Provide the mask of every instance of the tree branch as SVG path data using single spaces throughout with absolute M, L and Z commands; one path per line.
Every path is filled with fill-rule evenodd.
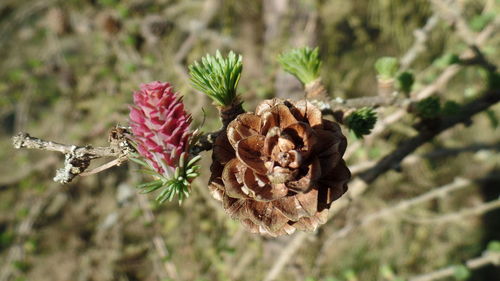
M 375 96 L 364 97 L 347 99 L 338 98 L 331 100 L 327 101 L 321 100 L 310 100 L 315 105 L 321 110 L 323 114 L 335 115 L 337 111 L 345 111 L 353 109 L 357 109 L 365 107 L 371 107 L 396 106 L 405 107 L 410 104 L 410 100 L 402 98 L 395 97 Z
M 406 157 L 401 163 L 401 165 L 411 165 L 415 163 L 424 159 L 432 160 L 454 156 L 466 152 L 476 152 L 482 150 L 500 151 L 500 143 L 487 144 L 483 143 L 478 143 L 460 147 L 446 147 L 438 148 L 430 152 L 418 155 L 413 154 Z M 356 164 L 349 166 L 352 176 L 357 175 L 373 167 L 377 164 L 377 160 L 366 160 Z
M 423 53 L 426 49 L 426 43 L 429 38 L 429 34 L 437 25 L 439 21 L 439 17 L 435 14 L 428 18 L 426 23 L 421 29 L 417 29 L 413 32 L 415 39 L 413 44 L 404 55 L 400 58 L 400 70 L 404 70 L 408 69 L 413 62 L 418 56 L 419 54 Z
M 282 252 L 273 265 L 264 279 L 264 281 L 272 281 L 276 279 L 285 265 L 287 264 L 290 259 L 300 247 L 308 236 L 305 232 L 299 232 L 290 243 L 288 243 Z
M 460 178 L 456 178 L 453 182 L 440 187 L 434 188 L 428 192 L 407 200 L 402 201 L 392 206 L 380 210 L 363 217 L 363 219 L 349 224 L 329 235 L 322 245 L 315 263 L 315 267 L 318 268 L 324 263 L 325 254 L 332 245 L 339 239 L 345 237 L 355 229 L 359 227 L 367 226 L 376 221 L 390 217 L 399 215 L 403 212 L 419 204 L 441 197 L 441 198 L 451 193 L 469 186 L 474 182 L 472 180 Z
M 208 133 L 201 135 L 197 142 L 190 148 L 190 153 L 193 155 L 197 155 L 202 152 L 211 150 L 213 147 L 215 140 L 220 133 L 220 129 L 219 131 Z
M 411 218 L 407 220 L 413 223 L 422 224 L 438 224 L 450 222 L 460 220 L 470 216 L 478 216 L 484 214 L 500 207 L 500 199 L 486 202 L 474 207 L 464 209 L 460 211 L 434 217 L 428 218 Z
M 411 94 L 412 100 L 416 100 L 416 101 L 424 99 L 430 96 L 444 87 L 463 67 L 462 65 L 454 64 L 444 69 L 439 76 L 434 82 Z M 388 126 L 398 121 L 404 117 L 406 113 L 406 109 L 400 109 L 383 119 L 377 122 L 371 134 L 366 138 L 372 138 L 384 132 Z M 483 46 L 490 37 L 494 34 L 500 24 L 500 19 L 498 16 L 497 19 L 484 28 L 482 32 L 475 37 L 474 46 L 479 47 Z M 349 146 L 344 156 L 347 158 L 362 145 L 362 141 L 357 141 Z M 461 54 L 460 57 L 461 61 L 467 61 L 474 57 L 473 50 L 468 49 Z
M 79 146 L 62 144 L 56 142 L 43 140 L 35 137 L 31 137 L 28 133 L 22 132 L 13 137 L 13 146 L 17 149 L 25 148 L 30 149 L 35 149 L 59 152 L 65 155 L 64 168 L 57 169 L 54 181 L 65 184 L 71 182 L 77 175 L 82 175 L 89 166 L 92 160 L 105 157 L 112 157 L 116 158 L 115 165 L 119 165 L 126 161 L 129 155 L 134 149 L 130 144 L 127 137 L 128 131 L 124 128 L 117 127 L 110 132 L 108 140 L 110 145 L 106 147 Z M 109 163 L 103 166 L 107 168 L 113 167 Z M 103 171 L 103 167 L 98 167 L 99 171 Z
M 439 124 L 437 127 L 433 128 L 428 127 L 423 130 L 416 136 L 405 141 L 399 145 L 397 149 L 383 158 L 372 168 L 360 175 L 360 178 L 367 183 L 371 183 L 382 174 L 395 167 L 408 155 L 427 142 L 442 132 L 460 123 L 465 123 L 469 121 L 471 117 L 480 112 L 485 110 L 500 101 L 500 90 L 493 90 L 488 92 L 481 97 L 464 106 L 456 115 L 438 120 Z
M 496 265 L 500 265 L 500 252 L 485 251 L 480 257 L 471 259 L 465 262 L 466 267 L 471 270 L 477 269 L 491 264 Z M 449 277 L 454 275 L 456 271 L 456 266 L 448 266 L 448 267 L 441 269 L 428 273 L 412 277 L 407 280 L 411 281 L 431 281 Z

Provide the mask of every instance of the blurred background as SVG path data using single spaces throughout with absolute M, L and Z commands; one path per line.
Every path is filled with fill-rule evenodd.
M 215 109 L 207 98 L 189 87 L 187 66 L 207 53 L 232 50 L 244 55 L 244 69 L 239 89 L 247 110 L 252 110 L 257 102 L 270 97 L 301 97 L 303 88 L 298 81 L 279 67 L 276 55 L 293 47 L 318 46 L 322 60 L 322 77 L 331 96 L 346 98 L 376 95 L 377 82 L 373 63 L 381 56 L 404 58 L 409 52 L 415 55 L 405 67 L 416 75 L 415 90 L 434 83 L 449 67 L 449 57 L 464 52 L 468 47 L 444 13 L 428 0 L 280 0 L 264 1 L 212 0 L 0 0 L 0 210 L 0 281 L 15 280 L 53 281 L 156 280 L 296 280 L 319 281 L 404 280 L 479 257 L 491 242 L 500 239 L 500 210 L 493 208 L 476 210 L 486 202 L 499 199 L 500 191 L 500 150 L 499 105 L 474 117 L 468 126 L 461 125 L 444 133 L 374 183 L 362 197 L 353 202 L 317 231 L 300 240 L 294 237 L 268 238 L 249 234 L 227 216 L 218 202 L 212 199 L 206 187 L 209 174 L 210 152 L 204 153 L 202 176 L 195 181 L 191 197 L 180 206 L 175 202 L 157 205 L 152 196 L 138 195 L 135 186 L 143 180 L 136 167 L 125 165 L 91 176 L 79 178 L 64 187 L 51 181 L 56 169 L 62 165 L 62 154 L 12 149 L 11 136 L 25 130 L 34 136 L 69 144 L 106 145 L 108 131 L 116 125 L 127 125 L 128 105 L 140 83 L 156 80 L 170 81 L 183 96 L 196 127 L 204 121 L 204 131 L 216 130 L 220 126 Z M 414 117 L 408 115 L 373 138 L 367 137 L 361 143 L 346 130 L 349 142 L 359 145 L 349 154 L 348 163 L 354 171 L 390 152 L 400 141 L 416 134 Z M 485 75 L 478 66 L 458 69 L 435 93 L 443 99 L 463 103 L 478 96 L 485 84 Z M 472 34 L 479 34 L 500 16 L 500 0 L 457 0 L 446 6 L 459 13 Z M 446 280 L 500 280 L 500 268 L 490 265 L 471 271 L 458 266 Z M 367 222 L 366 218 L 451 183 L 460 187 L 403 209 L 395 209 Z M 491 32 L 480 48 L 492 63 L 500 64 L 500 32 Z M 288 254 L 287 262 L 281 266 L 275 262 Z M 382 117 L 394 110 L 390 108 L 379 112 Z

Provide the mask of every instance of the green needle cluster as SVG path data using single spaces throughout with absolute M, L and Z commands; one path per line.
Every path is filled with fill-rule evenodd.
M 163 203 L 166 201 L 172 201 L 176 195 L 180 203 L 189 196 L 191 182 L 195 178 L 199 176 L 199 172 L 200 166 L 195 164 L 202 158 L 199 155 L 186 162 L 187 158 L 187 153 L 182 153 L 179 159 L 179 161 L 175 169 L 174 175 L 170 176 L 165 176 L 159 173 L 146 162 L 138 158 L 131 158 L 131 160 L 144 167 L 143 172 L 152 176 L 156 179 L 153 181 L 141 184 L 138 187 L 143 194 L 162 189 L 160 193 L 156 198 L 159 203 Z
M 278 58 L 279 62 L 287 72 L 297 77 L 304 85 L 309 83 L 319 78 L 319 72 L 321 64 L 319 57 L 318 48 L 312 49 L 308 47 L 304 47 L 302 48 L 297 48 L 285 53 L 281 54 Z
M 368 135 L 374 127 L 377 120 L 376 112 L 371 108 L 365 107 L 355 111 L 345 118 L 345 122 L 349 129 L 353 131 L 357 138 L 363 138 L 364 135 Z
M 435 96 L 431 96 L 420 101 L 415 105 L 415 111 L 416 115 L 422 118 L 426 119 L 430 119 L 435 118 L 439 116 L 441 112 L 441 107 L 440 100 L 439 98 Z
M 397 59 L 393 57 L 380 57 L 375 63 L 375 68 L 380 79 L 385 80 L 394 78 L 397 72 L 399 67 L 399 63 Z
M 201 62 L 196 61 L 189 66 L 190 78 L 193 87 L 206 94 L 217 104 L 221 106 L 227 106 L 232 104 L 236 98 L 236 90 L 240 79 L 243 66 L 242 63 L 242 55 L 237 55 L 232 51 L 224 58 L 218 50 L 214 56 L 208 54 L 200 60 Z

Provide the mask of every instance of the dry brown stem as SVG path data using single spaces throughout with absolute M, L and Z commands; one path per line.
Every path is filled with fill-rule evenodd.
M 328 95 L 325 87 L 320 78 L 317 79 L 305 85 L 305 94 L 307 99 L 325 99 Z
M 237 98 L 231 105 L 225 106 L 219 106 L 218 108 L 220 117 L 223 125 L 222 130 L 224 130 L 230 122 L 236 118 L 239 115 L 245 112 L 243 109 L 242 104 Z
M 71 182 L 75 177 L 84 173 L 89 166 L 92 160 L 105 157 L 111 157 L 116 158 L 112 165 L 107 164 L 98 168 L 94 172 L 98 172 L 111 167 L 115 165 L 119 165 L 126 161 L 129 155 L 133 150 L 126 137 L 126 130 L 122 128 L 117 128 L 110 133 L 109 141 L 110 145 L 107 147 L 93 147 L 89 145 L 85 146 L 68 145 L 41 139 L 35 137 L 31 137 L 28 133 L 22 132 L 13 137 L 13 146 L 17 149 L 25 148 L 30 149 L 35 149 L 59 152 L 65 155 L 64 168 L 57 169 L 54 181 L 65 184 Z M 86 174 L 92 174 L 90 172 Z

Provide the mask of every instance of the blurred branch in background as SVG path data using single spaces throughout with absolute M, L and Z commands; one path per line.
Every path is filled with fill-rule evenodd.
M 216 15 L 219 10 L 221 4 L 219 0 L 205 0 L 202 7 L 200 16 L 198 20 L 193 22 L 191 28 L 187 37 L 178 49 L 173 59 L 177 72 L 181 74 L 184 78 L 184 79 L 188 80 L 189 76 L 186 70 L 185 63 L 186 58 L 189 53 L 199 39 L 201 33 L 206 32 L 207 27 Z
M 485 251 L 482 256 L 475 258 L 469 260 L 465 262 L 466 269 L 474 270 L 491 264 L 496 265 L 500 265 L 500 252 Z M 412 281 L 430 281 L 442 279 L 447 277 L 456 276 L 457 270 L 461 270 L 456 266 L 451 266 L 432 272 L 412 277 L 407 280 Z
M 413 223 L 424 224 L 432 224 L 434 225 L 456 221 L 464 219 L 470 216 L 479 216 L 496 209 L 500 207 L 500 199 L 486 202 L 474 207 L 462 209 L 462 210 L 448 214 L 436 216 L 436 217 L 425 218 L 415 217 L 407 217 L 406 220 Z
M 17 183 L 25 178 L 30 176 L 32 173 L 44 171 L 58 163 L 58 160 L 56 156 L 49 156 L 39 161 L 34 163 L 30 166 L 26 167 L 18 172 L 14 174 L 4 175 L 0 178 L 0 190 L 4 187 L 10 186 Z
M 345 237 L 353 231 L 360 227 L 365 227 L 379 220 L 386 220 L 392 217 L 398 217 L 409 218 L 408 216 L 404 216 L 404 212 L 411 208 L 438 198 L 444 198 L 452 193 L 459 191 L 472 185 L 478 181 L 474 180 L 461 178 L 457 178 L 452 182 L 440 187 L 433 188 L 428 192 L 413 198 L 402 201 L 393 206 L 389 206 L 380 210 L 362 217 L 360 220 L 349 223 L 341 229 L 335 231 L 324 240 L 315 262 L 315 267 L 318 268 L 325 262 L 325 254 L 332 245 L 337 242 L 338 239 Z M 480 206 L 481 210 L 485 210 L 485 206 L 489 210 L 500 207 L 497 201 L 494 201 L 495 204 L 490 206 L 489 203 L 483 204 Z M 469 211 L 468 209 L 464 209 L 464 211 Z
M 32 233 L 35 224 L 47 206 L 54 197 L 61 192 L 60 186 L 53 185 L 41 195 L 34 198 L 30 198 L 30 205 L 28 215 L 18 224 L 16 231 L 16 239 L 15 244 L 13 244 L 7 252 L 7 256 L 4 261 L 3 264 L 0 268 L 0 281 L 8 281 L 12 279 L 16 272 L 16 270 L 11 264 L 22 262 L 25 258 L 25 250 L 24 243 Z
M 456 115 L 439 120 L 439 126 L 436 128 L 428 128 L 423 130 L 416 136 L 401 143 L 398 148 L 378 162 L 376 166 L 365 172 L 360 175 L 360 178 L 367 183 L 371 183 L 381 175 L 390 169 L 397 166 L 405 157 L 414 151 L 419 147 L 429 141 L 437 135 L 446 130 L 460 123 L 466 123 L 476 114 L 485 110 L 494 105 L 500 101 L 500 90 L 493 90 L 486 93 L 481 97 L 463 106 L 463 107 Z
M 146 223 L 154 225 L 154 229 L 155 231 L 154 235 L 151 239 L 158 256 L 158 262 L 163 265 L 163 267 L 166 273 L 166 278 L 170 278 L 175 280 L 178 276 L 177 270 L 175 266 L 172 262 L 168 261 L 169 255 L 170 255 L 165 242 L 163 238 L 160 234 L 157 224 L 155 222 L 155 218 L 149 205 L 151 203 L 143 195 L 137 194 L 136 196 L 140 207 L 144 215 L 144 219 Z
M 463 66 L 456 64 L 451 64 L 444 69 L 434 81 L 434 82 L 417 91 L 412 92 L 410 95 L 411 99 L 415 101 L 422 100 L 443 89 L 452 78 L 459 73 Z M 406 109 L 400 109 L 378 121 L 372 132 L 366 139 L 372 139 L 377 137 L 384 132 L 390 125 L 400 121 L 406 114 Z M 498 16 L 494 21 L 490 23 L 475 37 L 474 46 L 479 47 L 483 46 L 490 37 L 494 35 L 500 23 L 500 19 Z M 361 146 L 361 142 L 358 141 L 350 144 L 346 152 L 346 158 L 350 158 L 348 157 Z M 461 60 L 468 60 L 475 56 L 472 50 L 466 50 L 459 56 Z
M 430 17 L 429 17 L 426 23 L 422 28 L 414 30 L 413 34 L 415 38 L 415 40 L 413 44 L 404 55 L 400 58 L 400 67 L 402 71 L 407 70 L 411 65 L 418 57 L 419 55 L 427 50 L 427 46 L 426 45 L 428 40 L 430 36 L 430 32 L 436 27 L 439 22 L 439 15 L 434 14 Z
M 450 147 L 436 148 L 435 150 L 422 154 L 412 154 L 401 161 L 400 166 L 407 166 L 416 164 L 420 161 L 425 160 L 438 160 L 443 158 L 456 156 L 462 153 L 470 152 L 491 151 L 497 152 L 500 151 L 500 143 L 496 143 L 488 144 L 474 144 L 468 145 L 461 147 Z M 350 166 L 351 173 L 354 175 L 361 173 L 375 166 L 377 162 L 376 160 L 370 160 L 369 161 L 365 161 Z M 394 168 L 399 170 L 399 167 Z

